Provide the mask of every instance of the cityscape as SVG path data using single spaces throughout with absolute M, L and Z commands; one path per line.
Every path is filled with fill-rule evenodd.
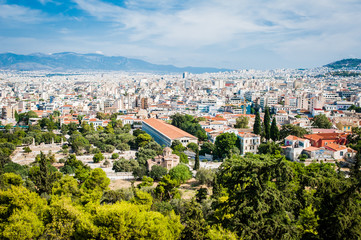
M 128 1 L 82 0 L 63 1 L 47 0 L 24 2 L 0 0 L 0 116 L 0 239 L 230 239 L 361 239 L 361 68 L 359 31 L 355 30 L 360 22 L 358 15 L 361 5 L 355 1 L 343 3 L 337 0 L 317 3 L 266 3 L 203 1 Z

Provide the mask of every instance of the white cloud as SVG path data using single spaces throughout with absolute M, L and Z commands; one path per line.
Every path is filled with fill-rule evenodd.
M 64 34 L 63 42 L 55 44 L 53 48 L 49 47 L 49 51 L 55 52 L 63 46 L 72 51 L 91 52 L 98 50 L 110 55 L 118 54 L 126 56 L 139 57 L 149 61 L 161 63 L 170 63 L 178 65 L 229 66 L 250 67 L 249 63 L 255 64 L 259 58 L 260 66 L 274 66 L 275 62 L 284 63 L 297 67 L 314 66 L 321 62 L 326 63 L 331 59 L 340 58 L 352 55 L 361 57 L 361 33 L 359 29 L 361 22 L 359 15 L 361 11 L 361 2 L 357 0 L 294 0 L 290 1 L 278 0 L 225 0 L 186 0 L 182 1 L 174 0 L 127 0 L 123 2 L 123 6 L 111 4 L 100 0 L 73 0 L 87 15 L 71 16 L 79 22 L 85 22 L 89 14 L 103 24 L 103 28 L 98 30 L 102 34 L 94 34 L 95 29 L 80 32 L 70 26 L 60 27 L 56 30 Z M 25 22 L 35 22 L 42 18 L 41 12 L 16 5 L 0 4 L 0 18 L 13 19 Z M 50 0 L 38 0 L 46 2 Z
M 41 15 L 42 15 L 40 11 L 27 8 L 19 5 L 11 4 L 4 4 L 0 3 L 0 18 L 8 20 L 22 22 L 31 23 L 35 23 L 41 21 L 42 19 Z

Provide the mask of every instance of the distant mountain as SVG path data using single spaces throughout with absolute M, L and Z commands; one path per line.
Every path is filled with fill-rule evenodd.
M 166 73 L 180 73 L 184 72 L 197 73 L 231 71 L 230 69 L 223 69 L 203 67 L 185 67 L 181 68 L 170 65 L 159 65 L 150 63 L 142 60 L 117 56 L 106 56 L 98 54 L 81 54 L 70 52 L 61 52 L 63 53 L 46 54 L 38 53 L 26 55 L 21 55 L 10 53 L 6 53 L 0 54 L 0 69 L 27 71 L 41 70 L 54 71 L 85 70 L 88 71 L 99 71 L 103 70 L 116 71 L 139 72 Z
M 353 59 L 345 59 L 328 64 L 323 67 L 326 67 L 331 68 L 336 70 L 340 69 L 347 70 L 361 70 L 361 59 L 356 59 L 357 58 Z

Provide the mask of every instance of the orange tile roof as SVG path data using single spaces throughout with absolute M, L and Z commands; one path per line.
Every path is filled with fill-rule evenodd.
M 304 150 L 307 151 L 313 151 L 321 149 L 319 148 L 310 146 L 310 147 L 305 148 Z
M 338 151 L 342 150 L 347 149 L 347 147 L 333 143 L 331 143 L 326 146 L 324 147 L 328 149 L 329 149 L 333 151 Z
M 288 140 L 304 140 L 306 139 L 300 138 L 299 137 L 292 135 L 287 136 L 285 139 Z
M 143 120 L 143 122 L 147 124 L 161 133 L 171 139 L 176 139 L 184 137 L 188 137 L 190 138 L 197 139 L 196 137 L 180 129 L 161 120 L 153 118 Z

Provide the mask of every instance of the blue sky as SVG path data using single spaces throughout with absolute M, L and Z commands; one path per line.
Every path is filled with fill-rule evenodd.
M 256 68 L 256 69 L 317 67 L 344 58 L 361 58 L 361 0 L 355 0 L 182 0 L 128 0 L 122 1 L 100 0 L 0 0 L 0 52 L 10 52 L 25 54 L 38 52 L 51 53 L 68 51 L 83 53 L 100 53 L 110 56 L 123 56 L 137 58 L 160 64 L 172 64 L 178 66 L 196 66 L 223 67 L 235 69 Z

